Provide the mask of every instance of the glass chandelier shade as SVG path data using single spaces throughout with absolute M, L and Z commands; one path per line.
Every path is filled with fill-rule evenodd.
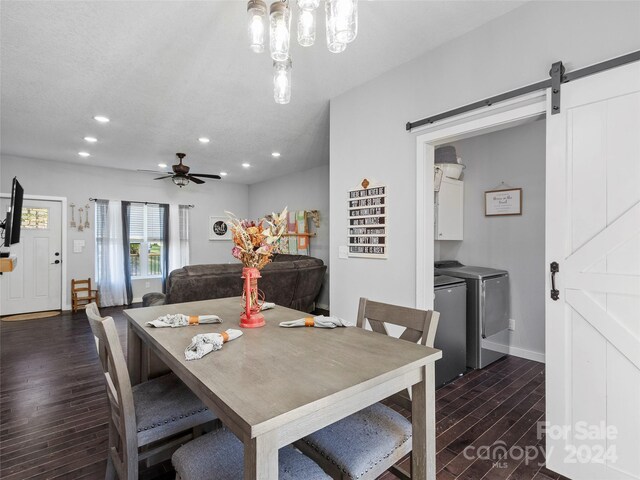
M 187 177 L 183 176 L 174 176 L 172 179 L 173 183 L 177 185 L 181 188 L 189 183 L 189 179 Z
M 346 49 L 346 43 L 339 41 L 337 37 L 336 24 L 337 23 L 335 17 L 330 16 L 330 0 L 327 0 L 325 4 L 326 22 L 326 35 L 327 47 L 330 52 L 335 53 L 340 53 Z
M 329 50 L 333 52 L 329 39 L 330 35 L 337 43 L 347 44 L 352 42 L 356 38 L 358 30 L 358 0 L 326 0 L 325 5 L 327 28 L 327 37 Z
M 273 79 L 274 87 L 274 99 L 277 104 L 289 104 L 291 97 L 291 71 L 292 63 L 290 58 L 284 61 L 274 61 L 274 75 Z
M 298 6 L 299 10 L 298 14 L 297 35 L 299 44 L 304 47 L 314 45 L 316 34 L 316 10 L 320 0 L 298 0 Z
M 289 58 L 290 36 L 290 30 L 291 16 L 289 7 L 287 2 L 278 1 L 271 4 L 270 11 L 270 46 L 271 58 L 275 61 L 284 61 Z
M 248 33 L 251 50 L 256 53 L 262 53 L 264 49 L 265 26 L 266 22 L 267 10 L 266 4 L 264 0 L 250 0 L 247 5 L 248 29 Z

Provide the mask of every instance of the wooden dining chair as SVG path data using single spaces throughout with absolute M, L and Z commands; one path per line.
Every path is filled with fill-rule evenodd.
M 202 436 L 184 445 L 173 454 L 172 463 L 176 471 L 176 480 L 236 480 L 244 478 L 244 445 L 231 431 L 223 428 Z M 332 479 L 320 467 L 307 456 L 289 445 L 280 449 L 278 453 L 279 472 L 277 477 L 281 480 L 328 480 Z
M 379 402 L 367 407 L 296 442 L 296 447 L 316 461 L 334 479 L 367 480 L 376 478 L 387 470 L 391 470 L 398 478 L 411 479 L 410 474 L 394 465 L 412 451 L 412 425 L 410 421 L 391 407 Z M 439 318 L 439 312 L 421 310 L 371 301 L 361 297 L 357 319 L 357 326 L 364 329 L 367 321 L 374 332 L 389 335 L 385 324 L 391 324 L 406 328 L 398 338 L 411 342 L 433 347 Z M 386 400 L 411 411 L 411 402 L 410 393 L 408 389 L 395 394 Z
M 71 283 L 72 305 L 72 312 L 77 312 L 80 307 L 86 307 L 89 303 L 94 302 L 99 306 L 99 294 L 98 290 L 92 288 L 91 278 L 84 280 L 80 280 L 72 279 Z
M 167 374 L 132 387 L 113 317 L 101 317 L 96 303 L 89 303 L 85 309 L 95 340 L 99 358 L 104 374 L 111 413 L 109 417 L 109 436 L 108 459 L 106 475 L 107 479 L 134 480 L 138 480 L 138 463 L 143 460 L 165 460 L 182 444 L 193 438 L 193 430 L 212 421 L 216 418 L 192 392 L 173 374 Z

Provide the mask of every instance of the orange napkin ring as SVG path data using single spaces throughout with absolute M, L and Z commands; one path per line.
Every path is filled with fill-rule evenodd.
M 199 316 L 189 316 L 188 319 L 189 325 L 198 325 L 199 323 Z
M 223 339 L 223 343 L 225 343 L 229 341 L 229 335 L 226 331 L 219 334 L 221 335 Z
M 305 327 L 313 327 L 314 325 L 314 318 L 312 317 L 306 317 L 305 320 Z

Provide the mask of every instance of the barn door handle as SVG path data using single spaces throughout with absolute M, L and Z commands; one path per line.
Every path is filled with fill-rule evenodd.
M 551 278 L 551 288 L 550 295 L 552 300 L 557 301 L 559 298 L 559 291 L 556 287 L 555 282 L 555 274 L 559 272 L 559 264 L 556 262 L 551 262 L 550 266 Z

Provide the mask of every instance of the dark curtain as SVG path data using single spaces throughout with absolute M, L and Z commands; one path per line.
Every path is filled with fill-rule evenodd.
M 164 248 L 162 250 L 162 289 L 163 293 L 166 293 L 166 283 L 169 272 L 169 211 L 170 209 L 168 204 L 160 204 L 161 213 L 162 219 L 162 231 Z
M 127 304 L 130 305 L 133 300 L 131 277 L 130 250 L 130 210 L 131 202 L 126 201 L 122 201 L 122 218 L 123 240 L 123 255 L 124 263 L 125 283 L 127 299 Z

